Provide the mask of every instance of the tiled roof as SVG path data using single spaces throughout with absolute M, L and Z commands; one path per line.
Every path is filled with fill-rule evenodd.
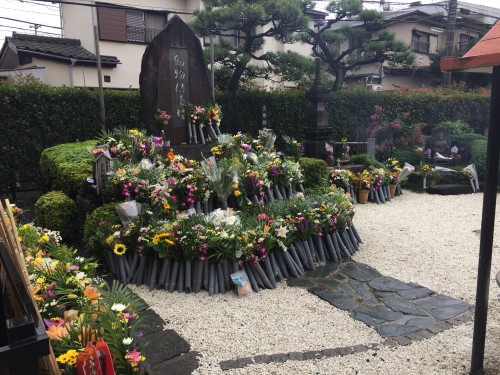
M 49 57 L 66 60 L 75 59 L 81 62 L 96 63 L 96 56 L 81 46 L 80 40 L 76 39 L 49 37 L 14 33 L 12 37 L 6 37 L 6 41 L 10 42 L 15 46 L 18 51 L 46 56 Z M 101 55 L 101 63 L 116 64 L 120 62 L 115 56 L 109 56 Z

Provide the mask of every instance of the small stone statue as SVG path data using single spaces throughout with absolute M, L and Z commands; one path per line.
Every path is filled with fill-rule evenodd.
M 449 153 L 449 145 L 445 138 L 443 133 L 438 133 L 438 135 L 437 139 L 435 139 L 433 146 L 434 152 L 437 153 L 444 155 L 448 155 Z

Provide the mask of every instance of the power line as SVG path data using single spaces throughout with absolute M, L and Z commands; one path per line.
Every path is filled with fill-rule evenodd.
M 26 12 L 38 14 L 45 15 L 54 16 L 57 14 L 55 13 L 48 13 L 35 11 L 27 9 L 14 8 L 10 8 L 4 7 L 2 9 L 14 11 Z
M 170 9 L 150 7 L 145 7 L 141 8 L 131 5 L 121 5 L 108 3 L 92 4 L 81 3 L 70 1 L 65 1 L 61 0 L 57 1 L 49 0 L 32 0 L 35 2 L 49 2 L 59 4 L 75 5 L 82 6 L 100 8 L 123 9 L 128 10 L 126 9 L 135 10 L 144 10 L 161 11 L 171 13 L 180 14 L 191 15 L 195 12 L 182 11 L 175 9 Z
M 6 27 L 12 29 L 26 31 L 32 31 L 32 29 L 30 29 L 18 27 L 8 25 L 0 24 L 0 27 Z M 60 36 L 60 34 L 52 33 L 51 32 L 37 31 L 40 33 L 53 35 L 57 35 Z M 13 30 L 5 29 L 3 30 L 6 31 L 11 31 Z
M 26 21 L 12 18 L 6 17 L 4 17 L 0 16 L 0 19 L 3 19 L 18 22 L 30 24 L 36 24 L 41 26 L 46 27 L 57 29 L 61 29 L 61 27 L 52 26 L 38 23 L 36 22 L 30 21 Z

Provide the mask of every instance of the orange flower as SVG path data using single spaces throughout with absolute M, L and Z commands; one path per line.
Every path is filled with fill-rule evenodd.
M 168 159 L 173 160 L 175 158 L 175 154 L 173 153 L 173 149 L 170 149 L 170 151 L 167 155 Z
M 46 331 L 48 336 L 50 340 L 55 340 L 59 341 L 63 338 L 68 336 L 69 334 L 67 328 L 65 324 L 62 324 L 58 325 L 54 324 L 49 327 Z
M 93 304 L 97 303 L 97 299 L 101 296 L 101 293 L 98 292 L 96 288 L 90 285 L 87 285 L 86 289 L 83 292 L 87 299 L 91 300 L 92 305 Z

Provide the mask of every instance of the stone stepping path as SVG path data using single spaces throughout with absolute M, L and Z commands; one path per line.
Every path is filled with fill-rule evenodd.
M 307 290 L 340 309 L 349 311 L 352 317 L 363 322 L 370 327 L 374 327 L 381 336 L 385 338 L 408 337 L 408 335 L 429 337 L 433 334 L 432 330 L 439 326 L 443 322 L 449 322 L 462 316 L 474 307 L 470 304 L 454 298 L 437 293 L 423 286 L 413 283 L 406 283 L 391 277 L 381 275 L 377 270 L 365 264 L 348 260 L 341 263 L 331 263 L 315 270 L 306 272 L 300 279 L 288 279 L 288 285 L 307 288 Z
M 329 263 L 313 271 L 308 271 L 300 278 L 291 278 L 287 280 L 289 286 L 302 287 L 338 308 L 350 312 L 352 317 L 374 328 L 385 340 L 380 343 L 373 343 L 303 352 L 295 352 L 239 358 L 220 362 L 221 370 L 228 370 L 245 367 L 252 364 L 275 363 L 290 361 L 300 361 L 350 355 L 370 351 L 377 351 L 386 346 L 392 347 L 409 345 L 413 342 L 430 338 L 439 333 L 452 327 L 473 320 L 473 306 L 457 299 L 437 293 L 423 286 L 413 283 L 405 283 L 391 277 L 384 276 L 370 266 L 350 260 L 345 260 L 340 263 Z
M 140 314 L 147 323 L 144 328 L 145 339 L 149 344 L 145 350 L 145 355 L 150 366 L 148 369 L 148 374 L 188 375 L 198 368 L 199 364 L 198 357 L 201 355 L 195 351 L 191 351 L 189 343 L 173 330 L 164 330 L 165 322 L 156 312 L 148 308 Z

